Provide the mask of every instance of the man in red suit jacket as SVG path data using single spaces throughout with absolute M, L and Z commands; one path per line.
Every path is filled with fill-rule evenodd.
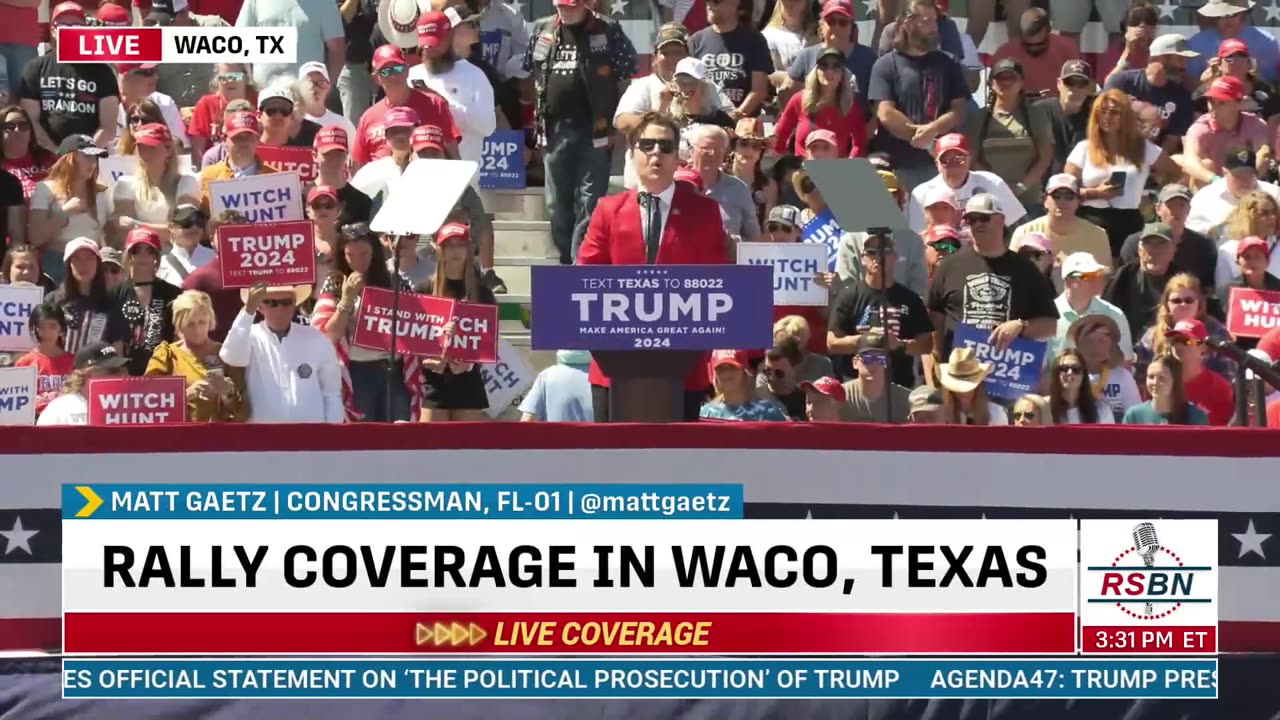
M 688 183 L 673 180 L 678 166 L 679 129 L 670 118 L 655 112 L 644 114 L 629 136 L 631 157 L 638 181 L 637 188 L 603 198 L 596 205 L 577 257 L 578 265 L 627 265 L 666 264 L 675 265 L 726 264 L 730 262 L 728 241 L 717 202 L 701 194 Z M 708 383 L 706 363 L 699 363 L 685 379 L 685 421 L 697 421 Z M 609 422 L 609 380 L 593 360 L 588 373 L 592 387 L 594 417 L 597 422 Z M 650 233 L 651 218 L 657 218 L 660 229 Z

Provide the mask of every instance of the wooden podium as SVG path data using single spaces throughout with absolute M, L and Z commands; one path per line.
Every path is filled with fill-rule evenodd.
M 705 353 L 697 351 L 631 350 L 627 351 L 593 351 L 592 356 L 604 374 L 610 378 L 610 422 L 634 422 L 657 423 L 682 422 L 684 418 L 684 380 L 696 363 L 702 362 Z

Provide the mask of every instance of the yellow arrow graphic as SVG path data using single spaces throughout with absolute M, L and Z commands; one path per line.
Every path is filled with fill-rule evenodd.
M 436 622 L 433 627 L 434 643 L 438 646 L 444 646 L 450 636 L 449 628 L 442 623 Z
M 103 500 L 88 486 L 76 486 L 75 489 L 86 501 L 84 507 L 76 513 L 75 517 L 80 518 L 85 518 L 89 517 L 103 504 Z
M 433 638 L 431 630 L 423 624 L 418 623 L 415 630 L 416 640 L 416 644 L 420 646 L 429 643 Z
M 481 627 L 474 623 L 471 623 L 468 628 L 469 640 L 469 644 L 473 646 L 478 644 L 487 636 L 487 632 Z

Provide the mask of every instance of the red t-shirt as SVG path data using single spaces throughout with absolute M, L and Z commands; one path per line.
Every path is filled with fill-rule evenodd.
M 351 157 L 355 163 L 362 165 L 386 156 L 389 152 L 385 142 L 383 121 L 386 111 L 392 107 L 387 98 L 383 99 L 371 107 L 361 116 L 351 151 Z M 416 112 L 422 125 L 435 125 L 442 128 L 446 137 L 452 137 L 457 143 L 462 137 L 455 124 L 447 101 L 437 93 L 411 90 L 407 105 Z
M 22 186 L 25 200 L 29 201 L 35 185 L 47 178 L 48 170 L 57 159 L 42 149 L 33 157 L 29 154 L 17 159 L 4 159 L 0 164 L 3 168 L 18 178 Z
M 1276 400 L 1267 405 L 1266 412 L 1266 426 L 1270 428 L 1280 428 L 1280 400 Z
M 222 123 L 228 101 L 218 93 L 210 93 L 200 98 L 192 112 L 191 118 L 187 128 L 188 135 L 193 136 L 208 137 L 210 145 L 219 143 L 223 140 Z M 247 100 L 256 107 L 257 100 L 255 96 L 249 96 Z
M 774 128 L 774 150 L 779 154 L 793 153 L 798 156 L 804 157 L 804 141 L 812 130 L 825 129 L 832 131 L 839 142 L 839 157 L 859 157 L 867 147 L 866 122 L 859 102 L 853 102 L 848 113 L 841 116 L 836 108 L 828 106 L 821 109 L 811 118 L 802 107 L 803 93 L 795 93 L 788 102 Z
M 15 367 L 33 366 L 37 368 L 37 382 L 35 411 L 38 416 L 52 400 L 61 394 L 65 377 L 73 372 L 74 355 L 66 352 L 56 358 L 51 358 L 33 349 L 15 362 Z
M 1195 378 L 1184 383 L 1184 389 L 1187 401 L 1198 406 L 1208 414 L 1209 424 L 1216 426 L 1225 426 L 1229 424 L 1234 414 L 1234 392 L 1231 384 L 1217 373 L 1203 369 Z

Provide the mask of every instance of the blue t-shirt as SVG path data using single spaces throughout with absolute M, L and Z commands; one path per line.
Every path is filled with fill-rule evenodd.
M 1185 135 L 1194 120 L 1192 96 L 1185 86 L 1171 80 L 1159 87 L 1151 85 L 1143 68 L 1113 73 L 1107 80 L 1105 89 L 1119 89 L 1136 99 L 1153 105 L 1160 115 L 1162 122 L 1161 132 L 1157 140 L 1157 144 L 1162 144 L 1167 136 L 1181 137 Z
M 786 417 L 776 403 L 762 399 L 757 399 L 746 404 L 738 406 L 730 406 L 718 400 L 709 401 L 703 405 L 700 412 L 700 417 L 710 419 L 720 420 L 753 422 L 760 421 L 787 421 Z
M 961 65 L 947 53 L 935 50 L 920 56 L 908 55 L 895 50 L 878 59 L 873 66 L 867 92 L 867 97 L 873 109 L 882 101 L 891 101 L 910 123 L 920 125 L 932 122 L 949 111 L 952 101 L 969 99 L 970 95 Z M 897 137 L 882 127 L 872 142 L 871 151 L 889 153 L 898 168 L 933 167 L 934 159 L 929 151 L 912 147 L 909 141 Z
M 1170 424 L 1167 416 L 1161 414 L 1156 411 L 1152 401 L 1148 401 L 1129 408 L 1125 413 L 1123 419 L 1123 424 L 1156 425 L 1166 425 Z M 1207 413 L 1198 406 L 1187 403 L 1188 419 L 1187 425 L 1209 425 Z
M 520 412 L 532 415 L 540 422 L 593 422 L 592 394 L 585 366 L 558 364 L 544 370 L 538 374 L 530 390 L 519 406 Z
M 1255 59 L 1259 76 L 1269 83 L 1275 83 L 1277 79 L 1277 67 L 1280 63 L 1280 45 L 1271 34 L 1249 24 L 1243 28 L 1237 38 L 1247 45 L 1250 57 Z M 1188 77 L 1199 78 L 1207 67 L 1209 58 L 1216 57 L 1221 39 L 1216 29 L 1210 28 L 1198 32 L 1187 40 L 1187 48 L 1200 53 L 1200 58 L 1188 58 L 1187 69 Z

